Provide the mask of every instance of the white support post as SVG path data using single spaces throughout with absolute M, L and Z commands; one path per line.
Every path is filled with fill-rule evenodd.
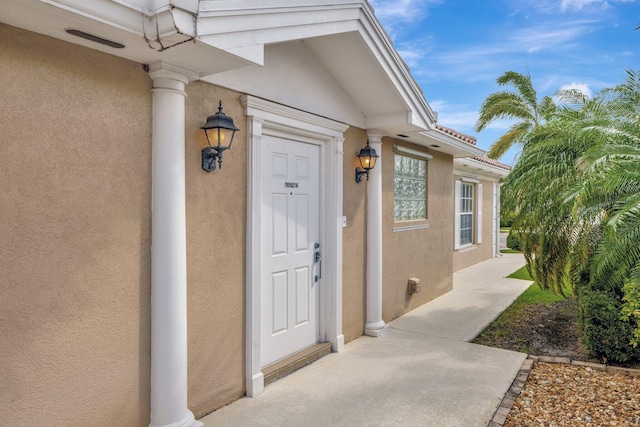
M 246 396 L 251 397 L 256 397 L 264 391 L 264 376 L 261 370 L 260 349 L 261 328 L 260 315 L 260 304 L 261 288 L 255 284 L 260 284 L 260 232 L 259 228 L 260 220 L 260 207 L 262 191 L 261 172 L 263 126 L 264 120 L 258 117 L 247 115 L 247 124 L 248 145 L 247 154 L 247 180 L 248 184 L 247 199 L 247 227 L 246 238 L 247 250 L 246 273 L 246 358 L 245 362 L 246 376 Z M 247 102 L 244 98 L 245 107 Z
M 366 271 L 366 314 L 365 335 L 377 337 L 386 332 L 387 328 L 382 318 L 382 189 L 382 134 L 369 133 L 368 137 L 370 145 L 380 157 L 377 160 L 375 167 L 370 171 L 367 186 L 367 248 Z
M 327 221 L 328 230 L 326 234 L 327 248 L 334 248 L 331 255 L 331 263 L 335 265 L 331 270 L 331 281 L 335 285 L 328 287 L 326 295 L 328 299 L 326 329 L 327 338 L 332 345 L 332 352 L 344 352 L 344 336 L 342 332 L 342 239 L 343 231 L 342 227 L 343 199 L 343 171 L 344 137 L 333 137 L 329 144 L 329 157 L 334 159 L 328 165 L 329 171 L 328 184 L 331 188 L 333 196 L 328 198 L 333 219 Z
M 195 420 L 193 414 L 187 407 L 187 303 L 186 248 L 185 179 L 185 89 L 190 79 L 182 71 L 164 64 L 153 64 L 150 75 L 153 80 L 152 99 L 153 117 L 152 134 L 152 205 L 151 290 L 151 427 L 199 427 L 204 425 Z

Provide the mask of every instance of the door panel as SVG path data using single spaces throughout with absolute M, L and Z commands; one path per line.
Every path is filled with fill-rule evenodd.
M 319 180 L 320 146 L 266 136 L 263 139 L 264 156 L 262 205 L 260 212 L 262 248 L 269 248 L 261 253 L 261 366 L 272 363 L 317 342 L 319 337 L 318 307 L 320 282 L 314 282 L 317 266 L 314 260 L 314 244 L 319 241 Z

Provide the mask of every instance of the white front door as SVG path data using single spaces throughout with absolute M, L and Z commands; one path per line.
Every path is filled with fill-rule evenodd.
M 262 367 L 316 343 L 319 339 L 319 280 L 321 263 L 317 262 L 315 252 L 321 250 L 319 219 L 320 181 L 320 146 L 269 136 L 263 136 L 262 191 L 260 214 L 261 245 L 260 258 L 261 294 L 260 298 L 261 338 L 260 362 Z

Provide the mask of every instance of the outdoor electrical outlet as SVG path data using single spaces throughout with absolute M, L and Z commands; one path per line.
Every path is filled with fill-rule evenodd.
M 421 283 L 420 279 L 414 277 L 409 279 L 409 291 L 410 295 L 414 294 L 415 293 L 419 293 L 422 291 L 421 287 Z

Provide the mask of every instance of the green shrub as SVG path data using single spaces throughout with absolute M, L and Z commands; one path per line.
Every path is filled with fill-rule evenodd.
M 605 358 L 612 362 L 623 362 L 640 358 L 640 348 L 634 348 L 630 343 L 634 336 L 634 322 L 621 320 L 621 307 L 622 303 L 614 291 L 606 290 L 595 290 L 586 286 L 578 291 L 579 319 L 582 327 L 583 337 L 583 342 L 588 351 L 594 356 L 600 358 Z
M 507 247 L 514 250 L 518 251 L 522 250 L 522 246 L 521 241 L 517 233 L 510 231 L 507 237 L 506 242 Z

